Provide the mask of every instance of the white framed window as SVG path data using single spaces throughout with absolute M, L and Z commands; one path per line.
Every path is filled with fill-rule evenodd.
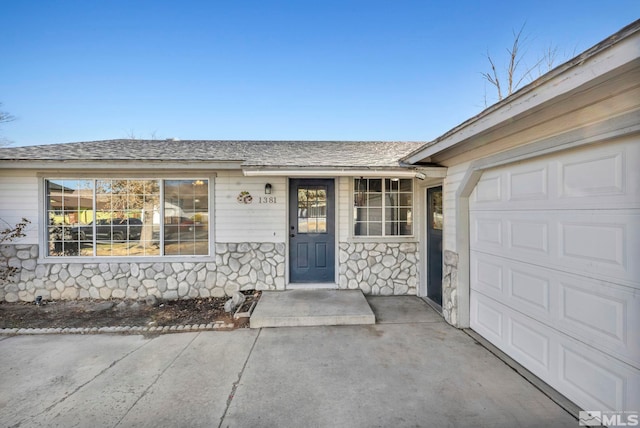
M 354 236 L 408 236 L 413 235 L 413 180 L 397 178 L 355 178 L 354 183 L 353 199 L 354 203 L 353 214 L 353 230 Z
M 46 246 L 46 255 L 52 257 L 61 256 L 70 257 L 192 256 L 209 254 L 209 180 L 205 178 L 173 179 L 138 178 L 72 178 L 58 179 L 45 179 L 45 206 L 47 211 Z

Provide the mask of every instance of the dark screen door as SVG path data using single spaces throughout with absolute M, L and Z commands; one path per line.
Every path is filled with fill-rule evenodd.
M 289 190 L 289 214 L 290 232 L 289 237 L 290 275 L 290 283 L 335 282 L 335 242 L 334 221 L 335 217 L 334 204 L 334 181 L 330 179 L 291 179 Z
M 427 244 L 428 248 L 427 261 L 428 280 L 427 285 L 427 297 L 442 306 L 442 255 L 443 221 L 442 187 L 436 187 L 427 189 Z

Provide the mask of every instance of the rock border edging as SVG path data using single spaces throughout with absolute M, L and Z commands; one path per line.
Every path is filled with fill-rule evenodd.
M 150 326 L 146 327 L 138 326 L 96 327 L 62 328 L 4 328 L 0 329 L 0 335 L 18 336 L 19 335 L 36 335 L 59 334 L 112 334 L 116 333 L 137 334 L 153 333 L 158 334 L 185 332 L 218 331 L 225 329 L 235 329 L 234 323 L 226 323 L 222 320 L 217 322 L 205 324 L 182 325 L 164 326 Z

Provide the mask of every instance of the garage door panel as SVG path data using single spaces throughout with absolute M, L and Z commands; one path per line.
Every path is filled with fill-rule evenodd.
M 494 344 L 502 343 L 504 340 L 503 314 L 495 308 L 491 301 L 487 301 L 484 297 L 480 297 L 473 302 L 470 309 L 470 314 L 472 321 L 472 328 L 491 340 Z
M 640 179 L 638 175 L 637 166 L 640 159 L 640 146 L 636 137 L 571 151 L 563 154 L 543 157 L 516 165 L 510 164 L 485 172 L 470 197 L 470 210 L 521 209 L 540 209 L 543 202 L 545 209 L 598 209 L 602 207 L 621 209 L 630 208 L 640 208 Z
M 521 202 L 545 200 L 549 199 L 548 180 L 549 173 L 548 168 L 549 164 L 545 163 L 541 165 L 534 165 L 526 167 L 521 167 L 517 170 L 508 172 L 505 177 L 507 185 L 507 197 L 510 202 Z
M 565 340 L 556 342 L 559 354 L 558 374 L 556 383 L 547 382 L 557 389 L 561 390 L 568 398 L 577 403 L 582 403 L 583 409 L 599 409 L 613 411 L 639 409 L 640 405 L 638 401 L 640 380 L 640 372 L 604 354 L 593 352 L 580 343 Z
M 472 328 L 537 376 L 585 409 L 619 410 L 639 408 L 640 370 L 590 346 L 489 298 L 477 293 L 472 303 L 472 307 L 480 308 L 480 312 L 472 312 Z M 478 323 L 477 315 L 483 313 L 495 313 L 493 319 L 501 323 L 498 330 L 504 333 L 497 338 L 495 324 L 489 330 L 486 323 Z
M 536 221 L 532 220 L 517 219 L 507 220 L 508 244 L 513 250 L 513 248 L 527 252 L 534 252 L 549 255 L 549 247 L 548 243 L 549 229 L 549 225 L 548 220 L 540 220 Z
M 625 251 L 629 246 L 626 241 L 635 238 L 626 233 L 626 229 L 633 229 L 633 224 L 626 224 L 618 219 L 611 216 L 596 218 L 592 216 L 587 217 L 578 215 L 573 221 L 560 221 L 559 228 L 559 256 L 575 260 L 578 263 L 587 263 L 596 265 L 600 267 L 612 267 L 624 269 L 627 262 L 625 258 Z
M 500 261 L 496 262 L 487 260 L 489 258 L 480 254 L 472 256 L 471 263 L 472 264 L 471 273 L 473 279 L 474 289 L 480 290 L 486 294 L 492 295 L 496 292 L 499 296 L 503 292 L 504 276 L 504 268 Z
M 499 348 L 514 358 L 524 366 L 541 378 L 550 377 L 550 343 L 546 336 L 546 331 L 541 328 L 542 324 L 532 323 L 528 317 L 488 297 L 477 293 L 471 308 L 475 307 L 477 311 L 471 311 L 471 327 L 480 334 L 490 340 Z M 491 318 L 487 318 L 486 314 L 491 314 Z M 490 324 L 486 319 L 490 319 Z
M 622 343 L 626 343 L 627 327 L 625 312 L 628 316 L 627 305 L 624 300 L 581 289 L 566 283 L 561 283 L 559 314 L 560 319 L 572 323 L 575 327 L 580 327 L 594 334 L 604 335 L 615 341 Z
M 551 282 L 548 277 L 544 277 L 537 272 L 533 273 L 524 269 L 509 268 L 508 291 L 508 299 L 519 302 L 520 304 L 538 312 L 549 314 L 550 310 L 550 304 Z
M 483 175 L 477 184 L 471 198 L 475 206 L 486 205 L 494 205 L 490 203 L 498 203 L 502 201 L 502 195 L 503 193 L 502 188 L 503 178 L 501 172 L 497 171 L 498 172 L 489 172 Z
M 560 273 L 555 270 L 481 253 L 471 252 L 471 291 L 475 300 L 478 296 L 490 298 L 490 300 L 482 300 L 485 314 L 501 311 L 494 306 L 491 310 L 486 307 L 493 301 L 508 307 L 528 317 L 574 337 L 597 349 L 610 353 L 631 365 L 640 368 L 640 296 L 635 290 L 610 284 L 576 275 Z M 492 315 L 492 319 L 497 319 L 498 315 Z
M 531 316 L 542 317 L 546 320 L 551 320 L 550 310 L 551 293 L 550 276 L 540 272 L 538 268 L 503 258 L 497 258 L 488 254 L 471 252 L 471 278 L 472 290 L 498 301 L 511 306 L 515 309 Z
M 473 225 L 472 230 L 472 235 L 474 239 L 472 241 L 472 247 L 500 249 L 504 247 L 503 238 L 503 229 L 504 225 L 500 219 L 496 219 L 488 216 L 474 216 L 471 221 Z
M 557 160 L 560 172 L 558 194 L 559 198 L 582 198 L 625 195 L 626 183 L 625 168 L 628 155 L 622 147 L 620 150 L 603 150 L 591 152 L 575 157 L 565 157 Z
M 640 167 L 640 137 L 633 136 L 556 153 L 484 171 L 469 199 L 470 289 L 471 327 L 505 352 L 584 409 L 619 410 L 636 410 L 640 408 Z
M 508 211 L 504 212 L 482 211 L 470 213 L 470 246 L 472 251 L 482 252 L 538 265 L 548 266 L 563 271 L 609 280 L 613 279 L 619 284 L 640 289 L 640 263 L 636 262 L 640 257 L 640 213 L 632 210 L 600 210 L 593 212 L 567 210 L 565 211 L 550 211 L 542 213 L 527 211 Z
M 549 339 L 544 332 L 532 327 L 529 322 L 521 322 L 511 317 L 507 317 L 508 331 L 508 342 L 510 346 L 518 350 L 523 357 L 531 360 L 531 364 L 537 364 L 540 369 L 547 371 L 549 368 L 549 350 L 550 346 Z
M 553 311 L 553 323 L 561 330 L 600 350 L 607 352 L 640 369 L 640 296 L 634 291 L 604 285 L 596 281 L 585 280 L 577 277 L 563 277 L 558 280 L 558 302 Z

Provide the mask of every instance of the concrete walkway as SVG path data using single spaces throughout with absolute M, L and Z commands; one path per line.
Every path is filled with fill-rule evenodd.
M 378 321 L 377 325 L 353 326 L 268 328 L 235 331 L 167 334 L 153 337 L 108 335 L 60 335 L 0 337 L 0 426 L 41 427 L 301 427 L 458 427 L 577 427 L 576 420 L 466 334 L 448 325 L 420 299 L 413 297 L 371 297 L 369 301 Z

